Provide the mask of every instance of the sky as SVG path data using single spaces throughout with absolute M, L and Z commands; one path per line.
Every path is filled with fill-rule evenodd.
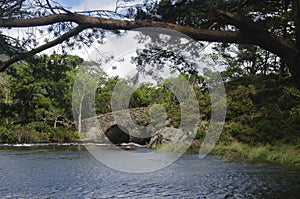
M 56 0 L 56 2 L 61 3 L 59 4 L 65 5 L 69 7 L 74 7 L 74 6 L 82 4 L 84 0 Z
M 65 1 L 67 0 L 62 0 L 67 4 L 65 5 L 72 7 L 72 10 L 76 11 L 89 10 L 99 10 L 97 9 L 106 10 L 114 10 L 115 8 L 115 0 L 81 0 L 77 0 L 72 3 Z
M 93 10 L 109 10 L 114 11 L 116 7 L 116 4 L 117 0 L 57 0 L 55 1 L 63 5 L 64 5 L 74 11 Z M 143 0 L 136 0 L 132 3 L 136 4 L 139 3 L 137 4 L 143 3 Z M 120 4 L 124 3 L 122 2 L 124 1 L 119 1 Z

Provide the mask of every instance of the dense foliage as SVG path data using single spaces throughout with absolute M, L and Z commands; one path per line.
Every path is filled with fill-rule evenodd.
M 80 73 L 78 73 L 80 66 L 84 64 L 96 81 L 95 108 L 96 115 L 111 112 L 111 102 L 112 92 L 117 82 L 122 81 L 130 89 L 132 82 L 118 77 L 110 77 L 101 70 L 93 68 L 91 63 L 83 63 L 83 60 L 76 56 L 54 55 L 37 57 L 33 62 L 16 65 L 1 76 L 1 88 L 0 92 L 1 118 L 0 141 L 9 143 L 16 142 L 61 142 L 79 139 L 74 127 L 72 111 L 72 95 L 74 82 Z M 225 128 L 220 141 L 230 142 L 236 141 L 252 145 L 278 142 L 291 143 L 297 143 L 300 132 L 300 92 L 292 85 L 290 76 L 281 76 L 279 71 L 268 74 L 260 73 L 242 73 L 234 76 L 230 66 L 229 68 L 221 73 L 225 83 L 227 98 L 227 114 Z M 130 102 L 130 108 L 141 107 L 148 107 L 159 104 L 165 108 L 168 116 L 168 126 L 178 127 L 180 123 L 180 105 L 176 97 L 166 86 L 172 82 L 180 81 L 175 78 L 169 78 L 156 85 L 151 83 L 143 84 L 132 94 Z M 196 74 L 183 74 L 194 88 L 200 109 L 201 115 L 201 124 L 205 125 L 209 122 L 211 106 L 209 91 L 202 77 Z M 201 126 L 195 140 L 201 141 L 205 135 L 205 126 Z M 82 97 L 88 98 L 88 94 Z

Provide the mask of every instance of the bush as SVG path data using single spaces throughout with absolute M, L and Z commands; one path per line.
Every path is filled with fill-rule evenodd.
M 251 144 L 249 145 L 253 145 L 257 140 L 257 134 L 255 129 L 246 124 L 236 123 L 232 122 L 234 123 L 229 124 L 229 125 L 226 129 L 226 133 L 229 133 L 232 137 L 241 142 Z
M 0 143 L 15 143 L 16 141 L 16 140 L 11 131 L 4 127 L 0 126 Z
M 16 125 L 11 129 L 12 133 L 16 140 L 15 142 L 22 143 L 33 143 L 48 142 L 48 135 L 45 133 L 41 133 L 36 130 L 33 126 L 29 125 Z
M 51 126 L 43 122 L 33 122 L 26 125 L 26 126 L 31 129 L 35 129 L 37 132 L 50 134 L 51 133 L 55 131 L 55 129 Z
M 80 138 L 79 133 L 71 129 L 61 128 L 63 127 L 57 127 L 53 133 L 51 135 L 51 141 L 54 142 L 59 142 L 59 143 L 63 142 L 67 142 L 78 141 Z

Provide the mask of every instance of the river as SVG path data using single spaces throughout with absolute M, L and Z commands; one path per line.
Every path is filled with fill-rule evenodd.
M 300 169 L 298 168 L 264 163 L 254 163 L 238 162 L 222 160 L 213 156 L 208 156 L 203 159 L 199 159 L 197 155 L 185 155 L 169 166 L 155 172 L 139 174 L 126 173 L 114 170 L 104 165 L 98 161 L 86 150 L 84 146 L 58 146 L 54 145 L 46 146 L 1 146 L 0 147 L 0 198 L 214 198 L 300 198 Z M 136 148 L 136 152 L 144 153 L 146 149 Z

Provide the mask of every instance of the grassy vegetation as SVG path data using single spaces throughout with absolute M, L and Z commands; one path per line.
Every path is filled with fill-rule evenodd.
M 246 161 L 251 161 L 270 162 L 288 165 L 300 166 L 300 144 L 296 144 L 292 145 L 286 144 L 281 143 L 267 144 L 250 145 L 236 141 L 230 142 L 232 143 L 226 142 L 218 142 L 210 153 L 210 155 L 213 155 L 226 158 L 226 159 Z M 168 144 L 164 143 L 164 144 L 159 145 L 154 149 L 159 152 L 170 153 L 176 152 L 177 144 L 168 143 Z M 188 154 L 198 154 L 202 143 L 202 141 L 194 141 L 185 153 Z
M 240 142 L 235 141 L 230 143 L 221 142 L 217 143 L 213 149 L 210 154 L 213 155 L 224 157 L 232 159 L 236 159 L 246 161 L 265 161 L 278 163 L 283 164 L 289 164 L 293 165 L 300 166 L 300 144 L 291 145 L 279 143 L 269 144 L 264 145 L 260 144 L 251 146 Z M 201 146 L 201 142 L 195 142 L 189 148 L 186 153 L 190 154 L 194 154 L 198 153 Z
M 54 143 L 74 142 L 78 141 L 80 138 L 78 133 L 75 129 L 60 127 L 54 128 L 50 126 L 38 124 L 38 125 L 34 124 L 36 125 L 28 125 L 24 126 L 20 125 L 13 126 L 13 127 L 9 129 L 0 126 L 0 143 L 51 143 L 56 142 Z
M 211 154 L 218 155 L 233 158 L 251 161 L 267 161 L 279 163 L 284 164 L 291 164 L 300 166 L 300 144 L 298 145 L 276 144 L 278 145 L 265 145 L 249 146 L 249 145 L 237 142 L 230 144 L 217 144 L 213 150 Z

